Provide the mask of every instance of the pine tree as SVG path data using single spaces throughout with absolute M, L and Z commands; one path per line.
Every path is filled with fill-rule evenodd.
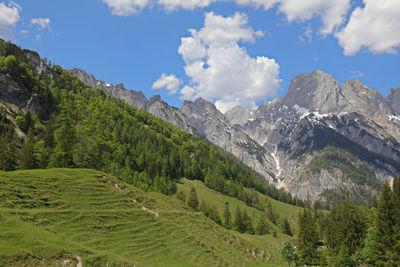
M 73 159 L 74 149 L 76 138 L 76 134 L 73 116 L 73 107 L 72 96 L 66 96 L 65 101 L 61 109 L 61 113 L 59 117 L 60 126 L 55 133 L 56 141 L 57 144 L 53 154 L 52 155 L 50 162 L 51 167 L 61 167 L 66 168 L 75 166 Z
M 311 265 L 317 263 L 319 258 L 317 247 L 318 241 L 318 235 L 316 231 L 315 219 L 313 217 L 309 207 L 307 205 L 300 214 L 299 219 L 299 230 L 298 237 L 297 252 L 299 259 L 299 264 L 304 265 Z
M 0 170 L 10 171 L 14 170 L 17 166 L 17 143 L 16 141 L 14 129 L 8 129 L 8 131 L 0 136 Z
M 25 141 L 20 152 L 20 168 L 23 169 L 33 169 L 37 167 L 37 161 L 35 153 L 35 139 L 32 128 L 30 128 L 26 137 L 25 136 Z
M 229 202 L 225 202 L 224 212 L 223 213 L 224 223 L 224 227 L 227 229 L 231 229 L 232 219 L 231 213 L 229 207 Z
M 393 193 L 388 183 L 385 183 L 380 196 L 377 213 L 376 230 L 376 242 L 375 249 L 371 256 L 376 265 L 381 266 L 396 266 L 399 262 L 399 256 L 397 251 L 396 253 L 396 246 L 399 241 L 398 239 L 399 237 L 397 232 L 398 228 L 398 209 L 396 201 Z
M 192 187 L 190 192 L 188 196 L 188 205 L 192 208 L 197 211 L 198 209 L 199 203 L 196 191 L 194 187 Z
M 254 234 L 254 230 L 253 223 L 251 217 L 249 217 L 246 210 L 244 210 L 241 217 L 243 228 L 243 232 L 249 233 L 250 234 Z
M 240 232 L 244 232 L 245 230 L 245 228 L 242 221 L 242 214 L 240 210 L 239 206 L 237 206 L 234 218 L 234 222 L 235 230 L 236 230 Z
M 264 218 L 260 218 L 255 227 L 255 233 L 259 235 L 264 235 L 269 233 L 270 229 L 270 227 L 268 223 Z
M 349 267 L 353 266 L 353 264 L 350 257 L 348 248 L 344 245 L 342 245 L 339 252 L 338 257 L 338 261 L 336 266 L 339 267 Z
M 285 216 L 284 218 L 279 218 L 278 221 L 278 226 L 281 232 L 287 235 L 288 235 L 292 236 L 292 232 L 289 221 L 288 220 Z

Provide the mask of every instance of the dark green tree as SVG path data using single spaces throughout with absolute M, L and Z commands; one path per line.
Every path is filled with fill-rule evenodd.
M 295 263 L 296 259 L 297 256 L 294 248 L 291 242 L 287 241 L 284 244 L 284 245 L 281 250 L 281 256 L 284 261 L 288 262 L 289 267 L 290 267 L 292 262 Z
M 232 219 L 231 212 L 229 206 L 229 202 L 225 202 L 224 210 L 223 215 L 224 220 L 223 224 L 226 229 L 231 229 L 232 225 Z
M 310 208 L 307 205 L 301 212 L 299 216 L 299 224 L 298 222 L 299 227 L 297 247 L 298 263 L 302 265 L 312 265 L 318 263 L 319 259 L 319 254 L 317 249 L 318 247 L 318 235 L 316 231 L 316 227 L 315 220 L 312 215 Z
M 192 187 L 188 196 L 188 205 L 192 208 L 197 211 L 199 206 L 199 203 L 196 191 L 194 187 Z
M 58 118 L 60 126 L 55 132 L 56 146 L 54 152 L 51 157 L 50 162 L 51 167 L 61 167 L 66 168 L 75 166 L 73 159 L 74 153 L 74 149 L 76 138 L 75 124 L 73 116 L 74 111 L 73 100 L 72 101 L 73 96 L 66 95 L 61 109 L 61 113 Z
M 33 169 L 37 168 L 37 159 L 35 153 L 35 139 L 32 128 L 30 128 L 25 138 L 25 141 L 20 151 L 20 168 L 23 169 Z
M 263 218 L 261 216 L 255 227 L 255 233 L 259 235 L 263 235 L 268 234 L 270 230 L 270 226 L 266 220 Z
M 17 159 L 18 151 L 17 153 L 18 145 L 16 139 L 14 130 L 10 127 L 8 130 L 1 134 L 0 135 L 0 170 L 9 171 L 15 170 L 17 166 Z
M 234 228 L 235 230 L 243 233 L 244 231 L 245 233 L 246 228 L 243 222 L 242 221 L 242 213 L 239 207 L 240 206 L 237 206 L 236 211 L 234 217 Z
M 287 217 L 283 217 L 285 218 L 279 218 L 278 221 L 278 226 L 281 232 L 287 235 L 293 236 L 292 232 L 289 221 L 288 221 Z
M 341 267 L 349 267 L 353 266 L 350 255 L 349 256 L 349 251 L 345 245 L 342 245 L 339 251 L 338 257 L 338 261 L 336 266 Z
M 381 192 L 377 210 L 376 233 L 376 240 L 375 249 L 371 256 L 373 262 L 378 266 L 399 266 L 400 262 L 400 255 L 397 249 L 399 242 L 398 228 L 399 222 L 399 208 L 397 204 L 396 198 L 391 189 L 388 183 L 385 183 Z

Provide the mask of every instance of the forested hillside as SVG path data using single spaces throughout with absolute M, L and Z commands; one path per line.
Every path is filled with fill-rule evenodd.
M 1 107 L 0 111 L 1 121 L 0 130 L 1 146 L 0 169 L 5 170 L 57 167 L 92 168 L 110 173 L 145 190 L 151 190 L 169 194 L 176 193 L 176 182 L 183 177 L 191 179 L 206 180 L 206 184 L 217 191 L 242 199 L 252 197 L 251 190 L 255 190 L 285 202 L 302 205 L 301 201 L 294 199 L 288 194 L 269 186 L 260 175 L 243 164 L 229 153 L 196 138 L 145 112 L 107 95 L 102 90 L 93 88 L 83 83 L 76 77 L 57 65 L 40 63 L 34 66 L 34 59 L 41 60 L 35 52 L 20 49 L 13 44 L 0 41 Z M 255 205 L 256 201 L 247 201 Z

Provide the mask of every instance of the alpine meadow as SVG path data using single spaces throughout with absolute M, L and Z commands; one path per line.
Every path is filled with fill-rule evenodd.
M 261 267 L 306 266 L 349 267 L 400 267 L 400 89 L 399 85 L 400 7 L 398 0 L 322 0 L 306 2 L 287 0 L 105 0 L 37 1 L 0 1 L 0 267 L 45 266 L 73 267 L 122 266 L 238 266 Z

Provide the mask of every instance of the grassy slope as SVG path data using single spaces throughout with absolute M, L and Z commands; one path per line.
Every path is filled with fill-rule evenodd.
M 178 184 L 178 190 L 183 191 L 187 196 L 193 185 L 195 187 L 200 201 L 200 203 L 203 199 L 206 203 L 211 204 L 216 206 L 220 215 L 222 215 L 225 204 L 225 201 L 229 203 L 232 215 L 233 215 L 238 205 L 242 211 L 243 210 L 246 209 L 247 213 L 257 218 L 264 216 L 262 212 L 254 208 L 247 206 L 244 202 L 234 198 L 224 195 L 223 194 L 210 189 L 203 183 L 201 181 L 195 180 L 182 179 L 182 184 Z M 297 223 L 298 215 L 302 208 L 280 202 L 262 194 L 258 193 L 259 198 L 261 202 L 270 202 L 273 209 L 280 217 L 287 217 L 292 227 L 294 227 Z M 272 222 L 270 226 L 273 226 Z
M 119 266 L 147 266 L 207 266 L 226 265 L 241 266 L 268 261 L 269 263 L 282 264 L 278 252 L 283 242 L 289 238 L 279 234 L 277 240 L 271 236 L 253 236 L 225 230 L 206 218 L 200 213 L 194 212 L 179 200 L 156 193 L 146 193 L 113 177 L 97 171 L 77 169 L 52 169 L 46 170 L 0 172 L 0 266 L 20 266 L 27 265 L 52 266 L 64 262 L 73 266 L 77 263 L 76 254 L 81 257 L 85 266 L 96 266 L 114 263 Z M 157 216 L 148 211 L 142 211 L 143 206 L 159 214 Z M 214 192 L 214 198 L 218 200 L 219 194 Z

